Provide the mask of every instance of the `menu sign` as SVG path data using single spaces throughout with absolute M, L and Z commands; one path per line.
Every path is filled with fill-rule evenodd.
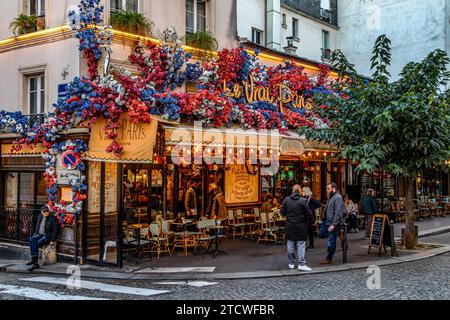
M 101 163 L 97 162 L 89 162 L 89 170 L 88 172 L 89 176 L 88 181 L 89 179 L 88 198 L 88 212 L 91 214 L 96 213 L 100 213 L 100 206 L 101 184 Z
M 370 254 L 372 247 L 377 247 L 379 252 L 378 253 L 380 257 L 382 248 L 386 251 L 386 247 L 390 247 L 392 256 L 396 255 L 398 256 L 395 242 L 394 233 L 392 225 L 390 225 L 388 217 L 385 215 L 373 215 L 370 237 L 369 249 L 368 253 Z
M 225 171 L 225 196 L 227 205 L 232 205 L 254 203 L 259 202 L 259 183 L 260 177 L 259 172 L 256 174 L 249 174 L 247 170 L 245 165 L 233 165 L 230 169 Z
M 117 185 L 118 177 L 117 173 L 118 167 L 117 163 L 105 163 L 105 201 L 104 205 L 105 209 L 105 213 L 113 213 L 117 212 Z

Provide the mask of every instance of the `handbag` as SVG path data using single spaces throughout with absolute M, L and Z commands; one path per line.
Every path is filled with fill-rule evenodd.
M 57 262 L 57 254 L 56 245 L 52 244 L 47 245 L 49 246 L 44 247 L 42 255 L 42 263 L 43 265 L 47 265 L 56 264 Z

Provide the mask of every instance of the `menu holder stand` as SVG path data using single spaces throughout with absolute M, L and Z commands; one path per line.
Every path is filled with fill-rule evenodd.
M 368 253 L 370 255 L 372 247 L 378 247 L 378 256 L 381 257 L 381 252 L 384 247 L 385 254 L 387 251 L 386 247 L 391 247 L 391 257 L 397 256 L 398 258 L 398 253 L 396 247 L 393 225 L 390 224 L 388 216 L 379 214 L 380 215 L 374 215 L 372 219 L 372 223 L 369 241 L 369 246 Z

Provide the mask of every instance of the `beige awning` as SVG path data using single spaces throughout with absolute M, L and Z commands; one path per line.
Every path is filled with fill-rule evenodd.
M 200 145 L 204 146 L 245 148 L 267 148 L 279 150 L 281 156 L 298 157 L 302 156 L 306 151 L 336 151 L 338 148 L 314 141 L 309 141 L 303 136 L 299 136 L 294 130 L 288 130 L 287 134 L 282 134 L 276 131 L 259 131 L 255 129 L 244 130 L 237 127 L 233 127 L 228 129 L 220 128 L 221 129 L 195 127 L 191 125 L 180 125 L 176 126 L 168 125 L 163 125 L 165 132 L 165 140 L 167 146 L 196 146 Z
M 105 130 L 106 122 L 105 118 L 99 118 L 91 128 L 91 132 L 88 151 L 86 155 L 85 159 L 92 161 L 131 163 L 153 163 L 153 157 L 156 140 L 158 124 L 158 119 L 152 118 L 151 123 L 132 123 L 129 118 L 128 114 L 123 114 L 120 120 L 121 125 L 118 130 L 118 142 L 123 146 L 123 150 L 120 156 L 106 151 L 112 141 L 107 138 Z
M 22 145 L 22 148 L 18 151 L 13 150 L 13 146 L 12 142 L 7 144 L 1 144 L 1 155 L 4 156 L 13 156 L 17 157 L 30 156 L 40 156 L 42 155 L 44 150 L 45 150 L 45 146 L 41 144 L 33 145 Z

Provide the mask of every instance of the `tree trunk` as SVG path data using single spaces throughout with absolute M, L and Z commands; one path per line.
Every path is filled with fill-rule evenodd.
M 405 249 L 410 250 L 414 249 L 416 244 L 415 220 L 413 201 L 414 197 L 413 193 L 414 187 L 414 182 L 415 182 L 414 178 L 405 178 L 406 180 L 405 192 L 406 198 L 406 213 L 405 232 L 404 239 Z

